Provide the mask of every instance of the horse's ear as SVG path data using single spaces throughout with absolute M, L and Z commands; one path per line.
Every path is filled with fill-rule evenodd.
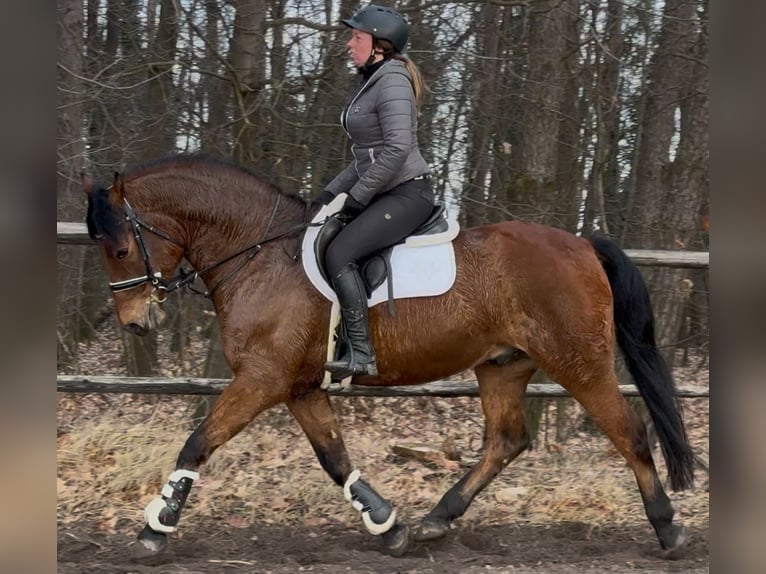
M 88 175 L 83 172 L 80 173 L 82 184 L 83 190 L 88 196 L 93 190 L 94 184 L 92 179 Z
M 112 185 L 109 189 L 109 200 L 112 204 L 117 205 L 122 205 L 124 198 L 124 183 L 123 176 L 119 172 L 115 172 L 114 176 L 114 180 Z

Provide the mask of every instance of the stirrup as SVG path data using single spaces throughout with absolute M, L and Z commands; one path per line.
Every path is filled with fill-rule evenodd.
M 330 372 L 333 378 L 344 379 L 350 376 L 360 375 L 373 376 L 378 376 L 377 362 L 373 359 L 372 361 L 362 364 L 358 363 L 335 361 L 325 363 L 324 367 L 326 371 Z

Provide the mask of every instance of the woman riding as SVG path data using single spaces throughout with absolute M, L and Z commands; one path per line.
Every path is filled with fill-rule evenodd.
M 325 367 L 337 380 L 353 375 L 378 375 L 376 357 L 370 341 L 366 292 L 357 264 L 405 238 L 427 220 L 433 208 L 434 198 L 429 179 L 430 168 L 420 153 L 417 137 L 418 106 L 423 95 L 424 85 L 416 64 L 401 54 L 409 37 L 409 26 L 400 13 L 388 7 L 371 4 L 341 22 L 351 29 L 351 37 L 347 44 L 351 59 L 361 75 L 361 86 L 349 101 L 341 116 L 341 122 L 352 142 L 353 161 L 326 186 L 316 200 L 324 206 L 340 193 L 348 193 L 340 215 L 348 222 L 327 248 L 325 261 L 332 285 L 338 297 L 347 338 L 346 353 L 337 361 L 328 362 Z

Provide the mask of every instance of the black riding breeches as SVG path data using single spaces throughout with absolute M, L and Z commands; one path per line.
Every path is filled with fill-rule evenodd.
M 407 181 L 387 192 L 376 196 L 364 211 L 342 229 L 328 247 L 325 256 L 326 266 L 331 278 L 336 277 L 343 267 L 349 263 L 358 263 L 375 254 L 404 239 L 427 220 L 433 209 L 433 194 L 428 179 Z

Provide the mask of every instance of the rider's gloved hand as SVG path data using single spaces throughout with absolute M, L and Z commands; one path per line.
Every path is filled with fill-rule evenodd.
M 341 210 L 341 213 L 349 217 L 353 218 L 359 215 L 365 208 L 365 206 L 357 201 L 356 201 L 349 193 Z
M 310 208 L 313 212 L 324 206 L 330 203 L 335 197 L 333 194 L 326 190 L 323 190 L 320 194 L 311 201 Z

